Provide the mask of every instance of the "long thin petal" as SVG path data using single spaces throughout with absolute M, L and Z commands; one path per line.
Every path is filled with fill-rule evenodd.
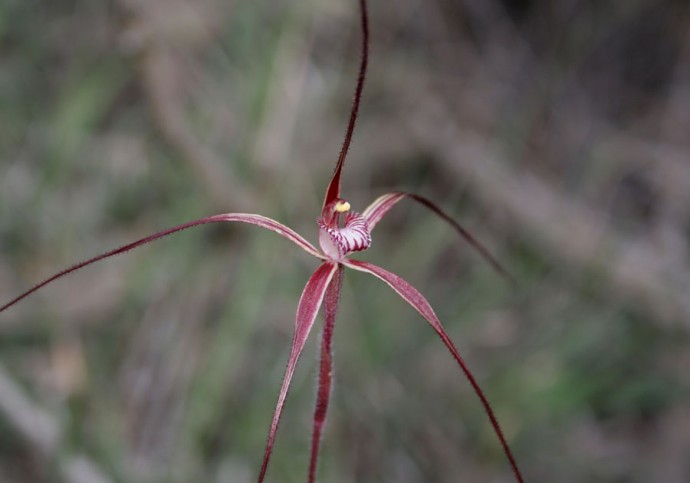
M 409 198 L 419 203 L 433 212 L 453 227 L 456 232 L 477 251 L 494 270 L 512 284 L 517 285 L 516 280 L 489 251 L 484 245 L 480 242 L 466 229 L 442 210 L 441 208 L 427 198 L 415 194 L 402 192 L 394 192 L 383 195 L 378 198 L 367 207 L 362 214 L 366 219 L 371 232 L 385 214 L 400 201 L 405 198 Z
M 313 422 L 313 428 L 311 452 L 309 470 L 308 483 L 312 483 L 316 480 L 316 476 L 322 432 L 327 414 L 332 383 L 332 341 L 337 310 L 341 289 L 343 267 L 339 264 L 339 268 L 328 287 L 324 302 L 324 312 L 325 324 L 323 329 L 318 387 Z
M 0 313 L 48 284 L 82 268 L 104 259 L 127 252 L 133 249 L 177 232 L 200 225 L 223 222 L 243 222 L 259 226 L 275 232 L 285 237 L 313 256 L 320 258 L 325 258 L 315 247 L 300 235 L 288 227 L 272 219 L 260 215 L 240 213 L 226 213 L 207 217 L 192 221 L 163 230 L 123 246 L 119 247 L 97 256 L 78 263 L 49 277 L 0 307 Z
M 479 398 L 507 457 L 518 482 L 523 482 L 523 478 L 491 406 L 479 385 L 440 322 L 426 298 L 415 288 L 409 283 L 397 275 L 375 265 L 357 260 L 348 260 L 343 263 L 347 266 L 356 270 L 372 274 L 386 283 L 425 318 L 437 333 L 459 365 Z
M 360 0 L 360 17 L 362 32 L 361 57 L 359 70 L 356 88 L 344 141 L 339 156 L 333 175 L 327 188 L 322 211 L 323 212 L 328 204 L 340 197 L 340 181 L 343 165 L 350 145 L 361 100 L 362 93 L 366 76 L 368 61 L 368 51 L 369 37 L 368 18 L 366 4 L 366 0 Z
M 293 342 L 286 370 L 281 387 L 278 400 L 269 432 L 263 461 L 258 481 L 260 483 L 264 480 L 275 439 L 278 426 L 282 411 L 297 361 L 303 349 L 325 295 L 327 288 L 338 268 L 338 264 L 330 262 L 324 262 L 312 275 L 305 286 L 298 305 Z

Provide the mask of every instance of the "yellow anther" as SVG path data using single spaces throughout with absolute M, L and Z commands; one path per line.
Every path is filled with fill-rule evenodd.
M 349 211 L 351 207 L 351 205 L 346 201 L 337 201 L 335 207 L 335 211 L 339 213 L 343 213 Z

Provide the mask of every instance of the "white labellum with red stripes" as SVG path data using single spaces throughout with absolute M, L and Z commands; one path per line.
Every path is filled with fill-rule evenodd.
M 367 220 L 360 213 L 349 211 L 351 205 L 343 200 L 338 200 L 327 206 L 318 221 L 319 227 L 319 242 L 324 254 L 335 261 L 342 261 L 349 253 L 367 249 L 371 243 L 371 236 Z M 343 226 L 340 226 L 340 216 L 344 212 Z

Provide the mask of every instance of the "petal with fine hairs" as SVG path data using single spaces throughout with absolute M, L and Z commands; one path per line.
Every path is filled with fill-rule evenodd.
M 486 247 L 473 236 L 474 235 L 442 210 L 439 206 L 430 200 L 417 194 L 401 192 L 392 192 L 379 197 L 366 208 L 361 215 L 367 220 L 369 230 L 372 231 L 377 224 L 390 209 L 403 199 L 408 198 L 424 206 L 445 221 L 468 243 L 474 248 L 495 271 L 513 285 L 517 285 L 516 280 L 491 253 Z
M 255 214 L 237 213 L 227 213 L 202 218 L 178 225 L 155 233 L 128 244 L 119 247 L 92 258 L 88 259 L 56 273 L 37 284 L 0 307 L 0 312 L 4 311 L 43 287 L 56 280 L 87 266 L 110 257 L 124 253 L 141 246 L 183 230 L 200 225 L 224 222 L 243 222 L 259 226 L 275 232 L 290 240 L 311 255 L 323 259 L 324 257 L 313 245 L 292 229 L 270 218 Z
M 504 436 L 501 428 L 490 404 L 484 393 L 450 338 L 426 298 L 414 287 L 408 282 L 399 276 L 373 264 L 352 259 L 342 262 L 348 267 L 363 272 L 371 274 L 385 282 L 407 302 L 423 316 L 436 332 L 452 355 L 469 381 L 473 389 L 480 400 L 485 412 L 489 418 L 495 433 L 498 438 L 515 476 L 519 483 L 523 481 L 520 471 Z
M 298 359 L 304 347 L 329 285 L 339 266 L 338 264 L 330 262 L 324 262 L 312 275 L 305 286 L 299 302 L 297 311 L 294 336 L 286 370 L 284 376 L 269 433 L 267 440 L 263 462 L 258 480 L 260 483 L 264 480 L 275 439 L 278 426 L 285 401 Z

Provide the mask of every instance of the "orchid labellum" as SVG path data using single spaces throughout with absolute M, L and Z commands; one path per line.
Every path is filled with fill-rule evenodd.
M 359 0 L 362 32 L 361 60 L 354 98 L 344 141 L 333 175 L 327 188 L 318 224 L 320 250 L 296 232 L 275 220 L 257 214 L 229 213 L 205 217 L 166 229 L 77 264 L 53 275 L 0 307 L 1 313 L 46 285 L 83 267 L 130 250 L 188 228 L 211 223 L 226 222 L 241 222 L 255 225 L 278 233 L 321 261 L 319 266 L 308 280 L 298 303 L 294 335 L 287 365 L 270 428 L 258 481 L 264 482 L 281 415 L 295 368 L 322 305 L 325 318 L 323 333 L 317 395 L 314 417 L 308 481 L 315 482 L 321 437 L 328 408 L 332 378 L 332 338 L 344 267 L 370 274 L 386 283 L 428 322 L 441 339 L 466 376 L 480 400 L 517 480 L 521 482 L 523 478 L 489 402 L 425 297 L 409 283 L 399 276 L 373 264 L 350 258 L 353 253 L 367 249 L 372 244 L 372 231 L 387 212 L 405 198 L 420 203 L 447 222 L 489 262 L 503 276 L 512 281 L 508 274 L 480 243 L 432 202 L 418 195 L 398 192 L 382 195 L 360 213 L 351 210 L 350 204 L 340 196 L 341 173 L 355 126 L 367 69 L 369 36 L 366 0 Z

